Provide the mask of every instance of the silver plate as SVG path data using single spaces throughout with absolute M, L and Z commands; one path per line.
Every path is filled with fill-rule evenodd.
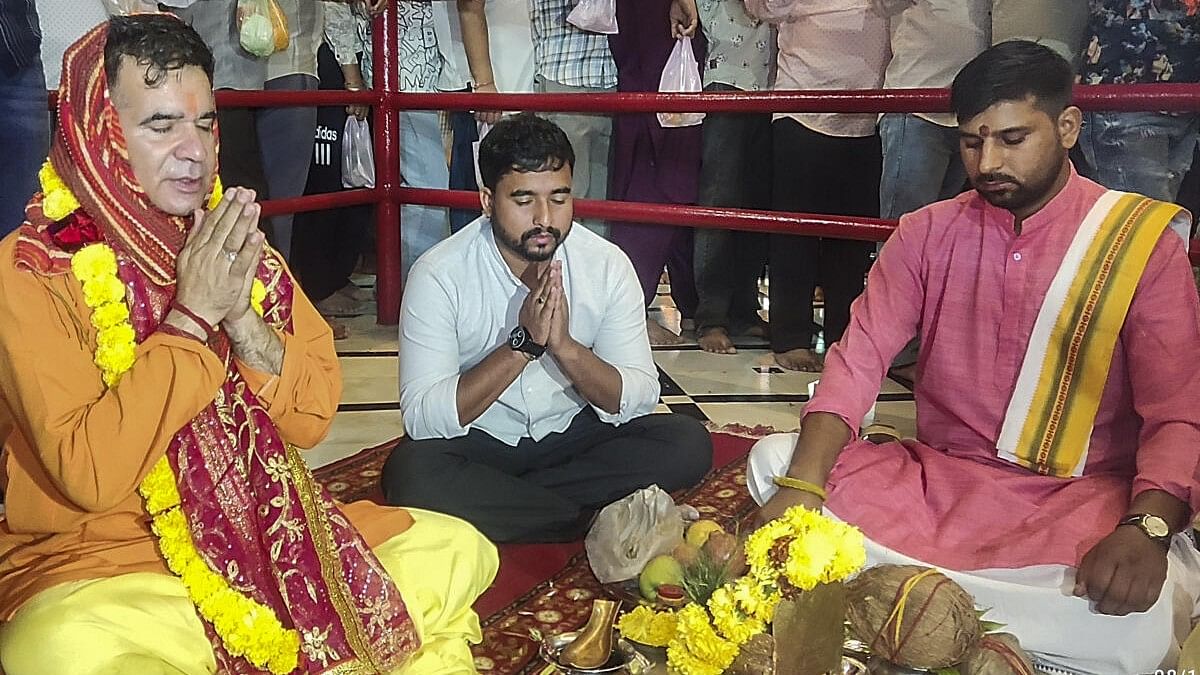
M 867 675 L 869 672 L 866 665 L 854 658 L 847 656 L 843 656 L 841 675 Z
M 572 667 L 560 662 L 559 658 L 563 650 L 579 636 L 579 630 L 547 637 L 541 642 L 540 653 L 541 657 L 565 675 L 588 675 L 619 672 L 642 673 L 648 671 L 652 665 L 647 658 L 638 652 L 629 641 L 615 636 L 613 652 L 607 663 L 595 669 L 581 669 Z

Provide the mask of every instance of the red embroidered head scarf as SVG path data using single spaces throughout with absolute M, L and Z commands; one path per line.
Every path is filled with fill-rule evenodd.
M 95 219 L 107 243 L 134 263 L 151 282 L 160 286 L 173 286 L 175 277 L 175 258 L 184 243 L 192 220 L 170 215 L 154 207 L 134 175 L 117 112 L 111 103 L 104 65 L 104 54 L 108 26 L 107 22 L 96 27 L 77 42 L 64 55 L 58 105 L 58 126 L 50 151 L 50 162 L 89 216 Z M 52 263 L 51 272 L 64 274 L 70 261 L 47 240 L 46 231 L 51 223 L 41 212 L 41 198 L 38 194 L 27 210 L 30 222 L 41 236 L 28 231 L 17 251 L 18 261 L 30 255 L 42 259 L 26 261 L 37 270 L 46 263 Z
M 228 342 L 217 338 L 211 347 L 225 361 L 227 376 L 210 405 L 176 433 L 165 451 L 177 480 L 182 512 L 199 556 L 234 589 L 274 612 L 284 626 L 299 633 L 298 672 L 389 672 L 400 666 L 419 646 L 415 628 L 397 589 L 371 550 L 312 476 L 298 452 L 286 444 L 267 412 L 233 364 Z M 138 343 L 156 331 L 174 294 L 175 262 L 191 220 L 170 216 L 153 206 L 133 175 L 117 114 L 110 101 L 104 68 L 107 22 L 84 36 L 65 54 L 59 102 L 59 127 L 51 152 L 51 162 L 116 254 Z M 16 254 L 18 264 L 38 274 L 69 273 L 71 253 L 58 245 L 38 194 L 29 205 Z M 267 289 L 263 318 L 279 331 L 292 332 L 291 313 L 295 290 L 277 253 L 268 250 L 256 274 Z M 220 672 L 248 673 L 260 670 L 225 644 L 212 626 L 206 623 Z M 148 448 L 147 453 L 162 453 L 163 448 Z

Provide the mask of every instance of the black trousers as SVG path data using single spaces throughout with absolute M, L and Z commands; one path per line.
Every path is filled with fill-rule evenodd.
M 874 246 L 873 242 L 771 234 L 769 255 L 771 347 L 777 353 L 814 346 L 817 331 L 823 328 L 826 347 L 840 339 L 849 322 L 850 305 L 863 289 L 863 281 Z M 786 117 L 773 123 L 775 145 L 772 201 L 774 210 L 852 216 L 878 217 L 882 155 L 879 135 L 846 138 L 829 136 L 811 130 L 792 119 Z M 813 319 L 813 293 L 818 284 L 824 289 L 824 327 L 817 326 Z
M 348 284 L 362 252 L 372 223 L 373 206 L 362 205 L 337 209 L 295 214 L 290 264 L 310 300 L 317 302 L 325 299 Z M 342 191 L 341 140 L 347 115 L 345 106 L 318 107 L 314 156 L 309 172 L 304 195 Z M 341 90 L 345 82 L 331 48 L 323 44 L 318 52 L 318 66 L 322 90 Z
M 604 506 L 652 483 L 670 492 L 697 484 L 712 465 L 711 437 L 699 421 L 679 414 L 649 414 L 617 427 L 601 422 L 590 408 L 583 409 L 564 432 L 549 435 L 538 442 L 526 437 L 514 448 L 477 429 L 466 436 L 452 439 L 405 440 L 394 450 L 383 468 L 382 487 L 388 503 L 444 512 L 467 520 L 496 542 L 547 542 L 576 540 L 584 535 L 594 513 Z
M 769 114 L 709 113 L 704 120 L 702 130 L 702 165 L 698 204 L 706 206 L 764 209 L 770 208 L 771 134 L 771 118 Z M 698 303 L 694 317 L 699 330 L 716 327 L 740 329 L 758 324 L 758 280 L 766 263 L 768 236 L 762 233 L 703 228 L 697 228 L 694 237 L 694 265 Z M 738 91 L 735 87 L 713 82 L 704 91 Z

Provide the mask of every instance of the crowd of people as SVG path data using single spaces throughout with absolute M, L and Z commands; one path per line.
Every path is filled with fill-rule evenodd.
M 400 80 L 393 86 L 407 92 L 567 92 L 654 91 L 677 39 L 689 40 L 707 91 L 947 87 L 954 72 L 989 45 L 1020 37 L 1048 45 L 1072 62 L 1082 83 L 1195 82 L 1197 39 L 1187 3 L 1174 0 L 1079 0 L 1050 3 L 1027 0 L 829 0 L 815 3 L 775 0 L 663 0 L 614 4 L 616 34 L 584 31 L 567 20 L 577 0 L 459 0 L 453 3 L 400 0 L 274 0 L 286 15 L 292 39 L 286 49 L 263 58 L 241 50 L 232 16 L 239 0 L 171 0 L 161 5 L 192 24 L 217 53 L 217 90 L 360 90 L 372 87 L 372 19 L 392 2 L 398 24 Z M 554 114 L 547 116 L 566 131 L 578 155 L 573 194 L 582 198 L 754 208 L 891 219 L 965 189 L 954 118 L 948 113 L 779 114 L 711 114 L 698 127 L 664 128 L 653 114 Z M 841 337 L 876 248 L 867 242 L 585 220 L 582 225 L 618 245 L 633 260 L 648 309 L 666 270 L 681 328 L 694 331 L 702 349 L 717 354 L 734 353 L 736 336 L 767 337 L 780 367 L 820 371 L 821 351 Z M 302 107 L 270 109 L 230 108 L 221 111 L 223 174 L 231 184 L 247 185 L 269 199 L 337 190 L 343 126 L 336 115 Z M 1191 162 L 1196 136 L 1195 114 L 1089 112 L 1074 159 L 1081 172 L 1108 185 L 1174 201 Z M 340 319 L 364 312 L 370 295 L 348 281 L 371 244 L 368 208 L 270 217 L 268 239 L 292 266 L 339 338 L 348 332 Z M 39 68 L 37 50 L 13 39 L 13 61 L 25 79 L 22 144 L 4 204 L 7 222 L 16 222 L 44 146 L 45 116 L 31 113 L 41 99 L 38 72 L 53 86 L 64 46 L 106 15 L 155 7 L 139 0 L 93 0 L 83 3 L 37 2 L 45 35 Z M 477 190 L 475 147 L 501 113 L 403 111 L 401 117 L 403 179 L 415 187 Z M 402 269 L 405 274 L 423 252 L 479 215 L 475 212 L 405 204 L 402 208 Z M 655 319 L 647 322 L 652 344 L 676 344 L 681 337 Z M 14 36 L 37 27 L 32 2 L 12 2 L 13 8 L 29 4 L 28 17 L 10 19 Z M 770 326 L 762 319 L 760 289 L 769 280 Z M 915 360 L 915 343 L 896 360 L 902 374 Z M 822 321 L 813 321 L 814 300 L 823 298 Z M 365 118 L 368 108 L 354 105 L 346 113 Z
M 824 371 L 796 434 L 765 437 L 750 452 L 746 482 L 765 522 L 796 506 L 820 509 L 863 530 L 869 563 L 929 564 L 945 571 L 994 612 L 1048 673 L 1140 673 L 1174 666 L 1200 601 L 1200 553 L 1188 533 L 1200 503 L 1200 304 L 1187 251 L 1192 217 L 1176 201 L 1197 145 L 1196 114 L 1083 112 L 1071 104 L 1074 84 L 1194 81 L 1200 64 L 1200 15 L 1184 0 L 1001 1 L 869 0 L 615 0 L 617 34 L 584 31 L 567 20 L 573 0 L 397 1 L 402 91 L 651 91 L 680 39 L 702 68 L 706 90 L 950 87 L 952 114 L 710 114 L 699 127 L 664 127 L 656 115 L 405 113 L 401 123 L 404 179 L 416 187 L 473 187 L 481 198 L 478 215 L 405 206 L 399 390 L 406 437 L 391 453 L 380 478 L 387 505 L 335 502 L 315 481 L 300 452 L 326 436 L 342 394 L 331 316 L 362 303 L 348 282 L 361 241 L 333 223 L 263 217 L 259 201 L 319 188 L 326 123 L 315 108 L 218 108 L 214 90 L 371 87 L 370 18 L 388 3 L 275 2 L 291 37 L 268 58 L 248 54 L 234 31 L 237 1 L 104 2 L 98 23 L 63 41 L 53 126 L 46 117 L 36 12 L 53 3 L 0 0 L 0 104 L 27 131 L 14 150 L 0 208 L 14 230 L 0 241 L 0 430 L 6 510 L 0 525 L 0 665 L 6 673 L 475 672 L 469 646 L 482 638 L 472 604 L 497 573 L 495 543 L 579 540 L 599 508 L 651 483 L 672 491 L 697 484 L 712 465 L 711 438 L 695 419 L 653 412 L 661 390 L 649 346 L 672 338 L 646 314 L 665 268 L 677 306 L 709 352 L 729 353 L 739 333 L 766 335 L 782 367 Z M 574 197 L 619 199 L 900 217 L 899 227 L 877 254 L 860 242 L 575 220 Z M 918 437 L 886 440 L 859 427 L 887 372 L 913 365 Z M 761 321 L 756 296 L 764 268 L 770 280 L 770 325 Z M 823 324 L 813 322 L 816 287 L 824 289 Z

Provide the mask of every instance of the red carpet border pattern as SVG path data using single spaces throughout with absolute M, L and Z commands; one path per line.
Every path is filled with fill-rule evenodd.
M 537 646 L 531 634 L 551 635 L 578 629 L 587 621 L 593 598 L 604 595 L 602 588 L 590 571 L 585 554 L 581 552 L 570 557 L 562 568 L 534 587 L 483 619 L 483 642 L 473 648 L 476 668 L 486 675 L 521 675 L 538 672 L 546 666 L 537 656 Z M 754 440 L 773 432 L 770 428 L 733 425 L 718 427 L 710 425 L 713 436 L 715 469 L 697 486 L 684 494 L 678 501 L 696 506 L 702 517 L 718 521 L 728 529 L 735 528 L 753 512 L 754 506 L 745 486 L 746 456 Z M 313 473 L 335 499 L 345 502 L 367 499 L 383 503 L 379 482 L 382 467 L 396 441 L 391 441 L 317 469 Z M 504 583 L 504 557 L 502 553 L 502 572 L 497 584 Z

